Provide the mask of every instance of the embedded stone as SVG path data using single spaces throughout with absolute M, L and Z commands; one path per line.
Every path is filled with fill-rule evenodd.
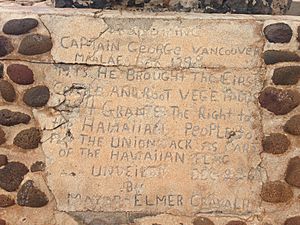
M 205 217 L 198 217 L 193 220 L 193 225 L 214 225 L 214 223 L 209 219 Z
M 0 57 L 3 57 L 11 53 L 14 49 L 14 48 L 11 42 L 8 38 L 4 36 L 0 36 Z
M 19 162 L 8 162 L 4 167 L 0 169 L 0 187 L 5 190 L 9 192 L 16 191 L 23 180 L 25 175 L 29 172 L 28 168 L 23 164 Z
M 300 78 L 300 66 L 285 66 L 287 67 L 277 68 L 275 69 L 272 78 L 272 80 L 275 85 L 292 85 L 297 84 Z
M 6 34 L 13 35 L 19 35 L 27 33 L 38 25 L 38 21 L 36 19 L 30 18 L 27 18 L 23 19 L 14 19 L 10 20 L 4 24 L 3 28 L 3 32 Z
M 30 128 L 28 129 L 22 130 L 22 131 L 18 133 L 14 139 L 13 143 L 17 146 L 24 149 L 32 149 L 37 148 L 40 142 L 41 138 L 41 133 L 39 129 L 35 128 Z
M 2 63 L 0 63 L 0 79 L 3 78 L 4 67 Z
M 300 56 L 297 54 L 293 52 L 276 50 L 268 50 L 264 52 L 263 57 L 265 64 L 270 65 L 282 62 L 299 62 L 300 60 Z
M 3 99 L 8 102 L 12 102 L 16 100 L 16 93 L 14 88 L 12 84 L 11 85 L 8 81 L 2 80 L 0 80 L 0 92 Z
M 232 220 L 233 221 L 229 221 L 226 225 L 247 225 L 247 223 L 242 221 Z
M 297 216 L 289 218 L 285 221 L 284 225 L 300 225 L 300 216 Z
M 9 196 L 8 195 L 0 194 L 0 207 L 8 207 L 14 205 L 15 203 L 14 199 L 13 199 Z
M 281 154 L 287 151 L 291 143 L 287 136 L 283 134 L 279 133 L 272 133 L 268 136 L 265 136 L 262 142 L 263 150 L 264 152 L 274 154 Z
M 276 43 L 289 43 L 292 37 L 293 33 L 292 29 L 291 28 L 288 24 L 284 23 L 274 23 L 276 24 L 271 24 L 265 27 L 264 30 L 264 34 L 266 38 L 269 42 Z
M 27 36 L 23 38 L 19 47 L 18 52 L 23 55 L 29 55 L 27 56 L 42 54 L 47 52 L 51 50 L 53 45 L 50 37 L 38 34 L 30 34 L 32 35 L 27 35 Z
M 40 161 L 36 161 L 36 162 L 32 164 L 30 168 L 31 172 L 33 172 L 44 171 L 46 166 L 44 162 Z
M 22 123 L 23 124 L 28 124 L 31 119 L 32 118 L 28 115 L 24 113 L 18 112 L 14 112 L 7 109 L 4 109 L 0 110 L 0 124 L 6 126 L 12 126 L 17 125 Z
M 298 187 L 300 188 L 300 157 L 298 156 L 289 160 L 289 161 L 286 172 L 285 179 L 287 183 L 293 186 Z
M 6 141 L 5 135 L 6 137 L 6 135 L 2 128 L 0 126 L 0 145 L 4 144 Z
M 297 39 L 299 43 L 300 41 L 300 25 L 297 30 L 298 32 L 298 36 Z
M 18 205 L 22 206 L 31 207 L 42 207 L 46 205 L 49 201 L 45 193 L 40 190 L 36 187 L 35 188 L 33 181 L 31 180 L 29 180 L 25 182 L 20 189 L 17 194 L 17 201 Z
M 259 97 L 258 97 L 260 105 L 264 108 L 265 108 L 269 111 L 274 113 L 276 115 L 282 115 L 286 114 L 290 112 L 300 104 L 300 93 L 296 91 L 292 90 L 285 90 L 279 89 L 272 87 L 267 87 L 261 92 Z
M 28 85 L 33 83 L 34 81 L 34 76 L 32 71 L 28 66 L 20 64 L 12 64 L 7 67 L 7 73 L 10 79 L 14 82 L 21 85 Z
M 287 202 L 293 198 L 293 192 L 290 186 L 284 182 L 280 181 L 270 181 L 263 184 L 261 192 L 261 197 L 264 201 L 272 203 L 282 203 Z
M 285 132 L 293 135 L 300 135 L 300 114 L 296 115 L 295 115 L 290 118 L 285 124 L 283 128 Z
M 0 225 L 6 225 L 6 221 L 0 218 Z
M 8 163 L 8 159 L 6 155 L 0 154 L 0 167 L 1 167 L 7 164 Z
M 37 86 L 26 90 L 26 91 L 23 97 L 23 101 L 29 106 L 34 107 L 42 107 L 46 105 L 50 97 L 50 92 L 47 86 Z

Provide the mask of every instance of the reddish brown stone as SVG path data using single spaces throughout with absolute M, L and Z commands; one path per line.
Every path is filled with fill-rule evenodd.
M 296 187 L 300 188 L 300 158 L 299 156 L 291 159 L 289 161 L 286 172 L 285 177 L 286 182 L 291 185 Z
M 261 192 L 261 197 L 264 201 L 272 203 L 282 203 L 287 202 L 293 198 L 293 192 L 289 185 L 281 181 L 270 181 L 263 184 Z
M 278 133 L 272 133 L 268 136 L 265 136 L 262 143 L 263 149 L 264 152 L 274 154 L 281 154 L 287 151 L 291 143 L 286 135 Z
M 290 118 L 285 124 L 283 128 L 285 132 L 286 132 L 293 135 L 300 135 L 300 114 L 296 115 L 295 115 Z
M 8 39 L 8 38 L 4 36 L 0 36 L 0 57 L 3 57 L 11 53 L 14 49 L 14 48 L 11 43 L 10 39 Z
M 247 225 L 247 223 L 242 221 L 234 220 L 230 221 L 225 225 Z
M 297 216 L 289 218 L 285 221 L 284 225 L 300 225 L 300 216 Z
M 29 171 L 25 165 L 19 162 L 10 162 L 3 166 L 5 167 L 0 169 L 0 187 L 5 190 L 9 192 L 16 191 L 23 180 L 24 179 L 24 175 L 26 175 Z
M 287 67 L 276 68 L 274 71 L 272 78 L 273 83 L 276 85 L 293 85 L 297 84 L 300 78 L 300 66 L 285 66 Z
M 6 34 L 15 35 L 19 35 L 27 33 L 32 29 L 38 26 L 38 22 L 36 19 L 30 18 L 26 18 L 24 19 L 16 19 L 10 20 L 4 24 L 3 28 L 3 32 Z
M 36 162 L 32 164 L 30 169 L 32 173 L 33 172 L 44 171 L 46 166 L 45 167 L 45 163 L 41 161 L 36 161 Z
M 31 128 L 29 129 L 25 129 L 18 133 L 14 139 L 13 143 L 17 146 L 24 149 L 32 149 L 37 148 L 40 142 L 41 138 L 41 132 L 39 129 L 35 128 Z
M 0 225 L 6 225 L 6 221 L 0 218 Z
M 14 205 L 15 203 L 14 199 L 13 199 L 9 196 L 2 194 L 0 194 L 0 207 L 8 207 Z
M 32 55 L 36 55 L 45 53 L 51 50 L 53 45 L 50 37 L 38 34 L 30 34 L 32 35 L 27 35 L 27 36 L 23 38 L 19 47 L 18 52 L 21 54 L 30 56 Z
M 17 197 L 17 201 L 18 205 L 22 206 L 31 207 L 42 207 L 46 205 L 49 201 L 45 193 L 41 191 L 37 188 L 34 185 L 34 184 L 32 180 L 27 180 L 22 186 L 18 192 Z
M 46 105 L 50 97 L 50 93 L 48 87 L 44 86 L 37 86 L 32 88 L 31 88 L 26 91 L 23 97 L 23 101 L 29 106 L 34 107 L 42 107 Z
M 14 112 L 7 109 L 3 109 L 1 110 L 0 111 L 0 124 L 6 126 L 12 126 L 23 123 L 24 124 L 28 124 L 31 119 L 32 118 L 28 115 L 24 113 L 18 112 Z
M 260 93 L 259 100 L 260 105 L 276 115 L 282 115 L 286 114 L 290 112 L 300 104 L 300 93 L 294 90 L 284 90 L 271 87 L 267 87 Z
M 6 155 L 0 154 L 0 167 L 1 167 L 7 164 L 8 163 L 8 159 Z
M 16 93 L 14 87 L 9 82 L 4 80 L 0 80 L 0 92 L 3 99 L 8 102 L 12 102 L 16 100 Z
M 28 85 L 33 83 L 34 82 L 33 73 L 31 69 L 28 66 L 20 64 L 12 64 L 7 67 L 7 73 L 11 80 L 16 83 L 22 85 Z
M 209 219 L 205 217 L 198 217 L 193 220 L 193 225 L 214 225 L 214 223 Z
M 283 62 L 299 62 L 300 60 L 300 56 L 293 52 L 276 50 L 268 50 L 263 54 L 263 58 L 265 62 L 265 64 L 269 65 L 278 63 Z
M 289 25 L 284 23 L 274 23 L 276 24 L 271 24 L 265 27 L 264 29 L 264 33 L 266 38 L 269 42 L 276 43 L 289 43 L 292 37 L 293 33 L 293 32 Z
M 6 141 L 5 135 L 6 137 L 6 135 L 2 128 L 0 126 L 0 145 L 4 144 Z

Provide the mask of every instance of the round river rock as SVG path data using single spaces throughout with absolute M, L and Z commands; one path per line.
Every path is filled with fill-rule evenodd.
M 7 73 L 10 79 L 14 82 L 21 85 L 28 85 L 33 83 L 34 81 L 34 76 L 32 71 L 28 66 L 20 64 L 12 64 L 7 67 Z
M 1 110 L 0 111 L 0 124 L 6 126 L 12 126 L 17 125 L 22 123 L 23 124 L 28 124 L 31 119 L 32 118 L 28 115 L 24 113 L 19 112 L 15 112 L 11 111 L 8 109 L 3 109 Z
M 285 124 L 284 127 L 283 126 L 285 132 L 290 134 L 298 136 L 299 134 L 300 136 L 300 114 L 292 116 Z
M 23 101 L 29 106 L 34 107 L 42 107 L 46 105 L 50 97 L 50 92 L 48 88 L 49 87 L 44 86 L 40 85 L 42 86 L 38 86 L 31 88 L 27 90 L 26 91 L 23 97 Z
M 27 33 L 32 29 L 38 26 L 38 22 L 36 19 L 30 18 L 25 18 L 23 19 L 14 19 L 10 20 L 4 24 L 3 28 L 3 32 L 6 34 L 13 35 L 19 35 Z
M 9 196 L 8 195 L 0 194 L 0 207 L 8 207 L 14 205 L 15 203 L 14 199 L 13 199 Z
M 0 145 L 4 144 L 6 141 L 5 135 L 6 137 L 6 135 L 2 128 L 0 126 Z
M 53 45 L 50 37 L 38 34 L 32 34 L 25 37 L 24 37 L 20 44 L 18 51 L 20 54 L 29 56 L 41 54 L 45 53 L 51 50 Z
M 24 149 L 33 149 L 37 148 L 40 142 L 41 138 L 41 132 L 39 129 L 35 128 L 30 128 L 28 129 L 22 130 L 22 131 L 18 133 L 14 139 L 13 143 L 17 146 Z
M 214 223 L 209 219 L 205 217 L 198 217 L 193 220 L 193 225 L 214 225 Z
M 297 216 L 289 218 L 285 221 L 284 225 L 300 225 L 300 216 Z
M 285 179 L 287 183 L 293 186 L 300 188 L 300 157 L 298 156 L 289 160 L 288 166 L 287 167 Z
M 3 57 L 11 53 L 14 49 L 14 48 L 11 42 L 8 38 L 4 36 L 0 36 L 0 57 Z
M 289 25 L 284 23 L 274 23 L 276 24 L 271 24 L 265 27 L 264 29 L 264 33 L 266 38 L 269 42 L 276 43 L 289 43 L 292 37 L 293 33 L 293 32 Z
M 287 136 L 283 134 L 279 133 L 272 133 L 268 136 L 264 137 L 262 144 L 264 152 L 274 154 L 281 154 L 287 151 L 291 143 Z
M 264 201 L 272 203 L 282 203 L 287 202 L 293 198 L 293 192 L 290 186 L 284 182 L 280 181 L 270 181 L 263 184 L 261 192 L 261 197 Z
M 3 99 L 8 102 L 12 102 L 16 100 L 16 93 L 14 88 L 12 84 L 11 85 L 8 81 L 2 80 L 0 80 L 0 92 Z

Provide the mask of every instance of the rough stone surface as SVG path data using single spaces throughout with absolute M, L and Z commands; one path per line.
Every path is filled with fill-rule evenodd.
M 10 79 L 14 82 L 18 84 L 24 85 L 28 85 L 33 83 L 34 81 L 34 76 L 32 71 L 28 66 L 20 64 L 12 64 L 7 67 L 7 73 Z
M 15 19 L 7 21 L 4 25 L 2 29 L 5 34 L 15 35 L 19 35 L 27 33 L 32 29 L 38 26 L 38 22 L 36 19 L 30 18 L 26 18 L 24 19 Z
M 285 124 L 283 128 L 284 128 L 284 131 L 290 134 L 295 135 L 300 135 L 300 114 L 296 115 L 295 115 L 290 118 Z
M 291 144 L 291 143 L 287 136 L 283 134 L 279 133 L 271 133 L 271 134 L 265 137 L 264 138 L 262 143 L 263 149 L 264 152 L 268 153 L 277 154 L 281 154 L 287 151 L 289 148 Z
M 205 217 L 198 217 L 193 220 L 193 225 L 215 225 L 211 220 Z
M 0 126 L 0 145 L 4 144 L 6 141 L 5 135 L 6 137 L 6 135 L 2 128 Z
M 8 207 L 14 205 L 15 203 L 14 199 L 7 195 L 1 194 L 0 195 L 0 207 Z
M 42 207 L 48 204 L 49 201 L 45 193 L 40 190 L 36 187 L 34 186 L 34 182 L 31 180 L 27 180 L 22 186 L 18 192 L 17 197 L 17 204 L 21 206 L 32 207 Z
M 4 36 L 0 36 L 0 57 L 3 57 L 11 53 L 14 49 L 14 47 L 13 47 L 11 42 L 9 38 Z
M 287 51 L 279 50 L 268 50 L 264 52 L 263 56 L 265 64 L 270 65 L 283 62 L 299 62 L 300 60 L 300 56 L 296 53 Z
M 285 221 L 284 225 L 300 225 L 300 216 L 297 216 L 289 218 Z
M 265 27 L 264 29 L 264 33 L 268 41 L 274 43 L 289 43 L 292 37 L 293 33 L 293 32 L 291 28 L 288 24 L 282 23 L 274 23 L 276 24 L 271 24 Z
M 31 172 L 33 172 L 44 171 L 46 166 L 44 162 L 40 161 L 36 161 L 36 162 L 32 164 L 30 168 Z
M 35 128 L 28 128 L 30 129 L 26 129 L 19 132 L 14 139 L 13 143 L 17 146 L 24 149 L 33 149 L 37 148 L 40 142 L 41 138 L 41 133 L 39 129 Z
M 12 102 L 16 100 L 16 93 L 14 88 L 12 84 L 11 85 L 8 81 L 2 80 L 0 80 L 0 92 L 3 99 L 8 102 Z
M 6 155 L 0 154 L 0 167 L 1 167 L 7 164 L 8 163 L 8 159 Z
M 0 79 L 2 79 L 4 74 L 4 66 L 1 62 L 0 64 Z
M 18 52 L 23 55 L 27 55 L 29 56 L 42 54 L 47 52 L 51 50 L 52 46 L 52 42 L 50 37 L 38 34 L 30 34 L 23 38 L 21 42 L 19 47 Z
M 50 95 L 49 88 L 45 86 L 37 86 L 29 89 L 24 93 L 23 100 L 28 106 L 35 107 L 42 107 L 46 105 L 50 97 Z
M 24 113 L 15 111 L 12 111 L 8 109 L 3 109 L 1 110 L 0 111 L 0 124 L 6 126 L 12 126 L 23 123 L 24 124 L 28 124 L 31 119 L 32 118 L 28 115 Z
M 6 225 L 6 221 L 0 218 L 0 225 Z
M 293 197 L 293 192 L 289 185 L 284 182 L 280 181 L 270 181 L 265 183 L 264 183 L 262 187 L 261 196 L 264 201 L 272 203 L 281 203 L 290 201 Z
M 1 188 L 9 192 L 16 191 L 23 180 L 24 178 L 24 174 L 25 176 L 28 172 L 29 171 L 25 165 L 19 162 L 8 162 L 4 167 L 0 169 L 0 188 Z
M 300 188 L 300 157 L 295 157 L 291 159 L 290 160 L 287 167 L 285 181 L 286 179 L 286 182 L 293 186 L 298 187 Z
M 276 115 L 282 115 L 286 114 L 290 112 L 300 104 L 300 94 L 298 91 L 292 90 L 287 90 L 279 89 L 272 87 L 266 87 L 261 93 L 258 99 L 261 106 Z
M 283 67 L 277 68 L 275 69 L 272 78 L 272 80 L 275 85 L 293 85 L 297 84 L 300 78 L 300 66 L 285 66 L 287 67 Z

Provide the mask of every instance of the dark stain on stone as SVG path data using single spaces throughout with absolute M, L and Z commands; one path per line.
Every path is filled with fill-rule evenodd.
M 271 181 L 267 182 L 262 185 L 261 196 L 262 199 L 267 202 L 274 203 L 282 203 L 287 202 L 293 198 L 293 192 L 290 186 L 284 182 L 280 181 Z
M 12 64 L 7 67 L 7 73 L 10 79 L 14 82 L 21 85 L 28 85 L 33 83 L 34 81 L 34 76 L 32 71 L 28 66 L 20 64 Z
M 0 218 L 0 225 L 6 225 L 6 221 Z
M 293 52 L 276 50 L 268 50 L 264 52 L 263 57 L 265 64 L 270 65 L 282 62 L 299 62 L 300 60 L 300 56 Z
M 265 27 L 263 31 L 267 40 L 272 43 L 289 43 L 292 37 L 293 33 L 293 32 L 289 25 L 285 23 L 274 23 L 276 24 L 271 24 Z
M 214 223 L 209 219 L 205 217 L 198 217 L 193 220 L 193 225 L 214 225 Z
M 232 220 L 233 221 L 229 221 L 226 225 L 247 225 L 247 223 L 242 221 Z
M 300 25 L 297 30 L 298 32 L 298 36 L 297 39 L 299 43 L 300 41 Z
M 268 111 L 272 112 L 276 115 L 282 115 L 286 114 L 290 112 L 300 104 L 300 93 L 296 91 L 292 90 L 285 90 L 279 89 L 272 87 L 267 87 L 261 92 L 259 97 L 258 98 L 259 102 L 262 107 L 267 109 Z
M 272 78 L 272 80 L 275 85 L 293 85 L 297 84 L 300 78 L 300 66 L 285 66 L 287 67 L 277 68 L 275 69 Z
M 1 62 L 0 64 L 0 79 L 3 78 L 4 72 L 4 66 Z
M 5 135 L 6 137 L 6 135 L 2 128 L 0 126 L 0 145 L 4 144 L 6 141 Z
M 0 167 L 1 167 L 7 164 L 8 163 L 8 159 L 6 155 L 0 154 Z
M 300 225 L 300 216 L 297 216 L 293 217 L 286 219 L 285 223 L 283 224 L 286 225 Z
M 27 56 L 42 54 L 47 52 L 51 50 L 53 45 L 50 37 L 38 34 L 30 34 L 32 35 L 28 35 L 22 39 L 21 43 L 19 47 L 18 52 L 23 55 L 29 55 Z
M 279 133 L 272 133 L 268 136 L 265 136 L 262 142 L 263 150 L 264 152 L 274 154 L 282 154 L 287 151 L 291 143 L 287 136 L 283 134 Z
M 298 156 L 290 159 L 287 167 L 285 179 L 287 183 L 293 186 L 298 187 L 300 188 L 300 157 Z
M 8 195 L 0 194 L 0 207 L 8 207 L 14 205 L 15 203 L 14 199 L 13 199 L 9 196 Z
M 46 166 L 44 162 L 40 161 L 36 161 L 36 162 L 32 164 L 30 168 L 31 172 L 33 172 L 44 171 Z
M 31 88 L 27 90 L 26 91 L 23 97 L 23 101 L 29 106 L 34 107 L 42 107 L 46 105 L 50 97 L 50 92 L 48 88 L 49 87 L 44 86 L 40 85 L 42 86 L 38 86 Z
M 11 192 L 16 191 L 23 180 L 25 175 L 29 172 L 28 168 L 23 164 L 19 162 L 8 162 L 4 167 L 0 169 L 0 187 L 5 190 L 9 192 Z
M 9 38 L 8 38 L 4 36 L 0 36 L 0 57 L 3 57 L 11 53 L 14 49 L 14 48 Z
M 296 115 L 295 115 L 290 118 L 285 124 L 283 128 L 285 132 L 293 135 L 300 135 L 300 114 Z
M 11 85 L 8 81 L 2 80 L 0 80 L 0 92 L 3 99 L 8 102 L 12 102 L 16 100 L 16 93 L 14 88 L 12 84 Z
M 28 115 L 24 113 L 18 112 L 14 112 L 8 109 L 4 109 L 0 110 L 0 124 L 6 126 L 12 126 L 17 125 L 22 123 L 23 124 L 28 124 L 31 119 L 32 118 Z
M 29 180 L 25 182 L 20 189 L 17 194 L 17 201 L 18 205 L 22 206 L 31 207 L 42 207 L 48 204 L 49 201 L 45 193 L 40 190 L 36 187 L 34 186 L 34 182 L 31 180 Z
M 33 149 L 37 148 L 40 142 L 41 138 L 41 132 L 39 129 L 35 128 L 28 128 L 30 129 L 26 129 L 19 132 L 14 139 L 13 143 L 17 146 L 24 149 Z
M 3 28 L 3 32 L 6 34 L 13 35 L 19 35 L 27 33 L 32 29 L 38 26 L 38 22 L 36 19 L 30 18 L 26 18 L 24 19 L 14 19 L 10 20 L 4 24 Z

